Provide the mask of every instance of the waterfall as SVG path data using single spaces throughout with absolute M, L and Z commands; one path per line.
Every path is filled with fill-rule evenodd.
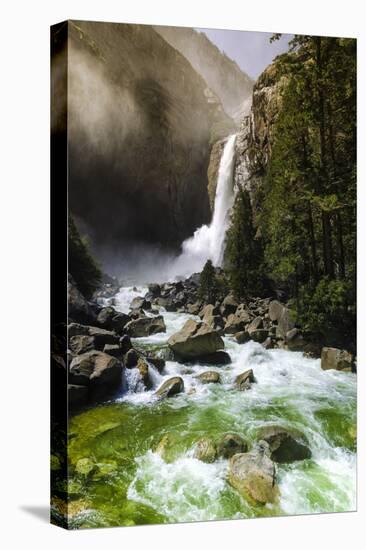
M 213 216 L 210 224 L 202 226 L 195 231 L 193 236 L 183 242 L 181 255 L 173 262 L 172 271 L 172 276 L 188 276 L 193 273 L 201 271 L 206 261 L 210 259 L 215 266 L 220 266 L 223 260 L 226 230 L 227 231 L 230 219 L 230 212 L 234 202 L 235 195 L 233 177 L 235 158 L 235 145 L 236 135 L 230 135 L 224 147 L 220 162 L 218 174 Z

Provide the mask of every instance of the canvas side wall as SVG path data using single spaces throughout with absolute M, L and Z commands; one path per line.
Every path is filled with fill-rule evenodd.
M 67 458 L 67 427 L 68 421 L 67 408 L 67 205 L 67 148 L 67 57 L 68 23 L 64 22 L 51 27 L 51 139 L 50 143 L 51 149 L 51 481 L 51 523 L 67 528 L 68 507 Z

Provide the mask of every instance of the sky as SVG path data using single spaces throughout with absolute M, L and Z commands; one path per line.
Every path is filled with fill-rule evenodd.
M 205 33 L 208 37 L 220 50 L 225 52 L 231 59 L 235 60 L 241 69 L 254 79 L 258 77 L 265 68 L 278 54 L 282 53 L 288 49 L 288 42 L 293 35 L 282 35 L 281 39 L 272 43 L 268 42 L 273 33 L 210 29 L 196 29 Z

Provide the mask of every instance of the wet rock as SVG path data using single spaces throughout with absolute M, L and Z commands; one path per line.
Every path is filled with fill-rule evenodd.
M 160 373 L 164 370 L 166 362 L 164 358 L 160 357 L 150 356 L 152 355 L 147 355 L 145 358 L 148 362 L 152 364 L 159 372 Z
M 158 316 L 154 317 L 145 317 L 136 319 L 131 321 L 125 326 L 125 330 L 127 334 L 131 337 L 146 337 L 157 333 L 166 332 L 166 328 L 164 320 L 162 316 Z
M 236 342 L 239 344 L 244 344 L 250 341 L 250 337 L 248 332 L 246 331 L 241 331 L 237 333 L 234 335 Z
M 149 374 L 149 368 L 147 363 L 144 359 L 140 357 L 138 360 L 136 367 L 139 371 L 141 378 L 142 381 L 146 389 L 151 389 L 152 385 L 151 380 Z
M 295 430 L 290 430 L 283 428 L 280 426 L 265 426 L 258 431 L 257 435 L 259 439 L 267 442 L 269 446 L 271 459 L 279 463 L 286 463 L 311 458 L 311 451 L 308 446 L 308 442 L 303 434 Z
M 160 386 L 156 392 L 157 397 L 170 397 L 175 395 L 184 391 L 184 382 L 182 378 L 178 376 L 171 378 L 167 380 Z
M 216 442 L 217 456 L 225 458 L 230 458 L 238 453 L 246 453 L 248 450 L 248 445 L 246 441 L 239 435 L 234 433 L 226 433 Z
M 217 332 L 210 327 L 205 323 L 192 320 L 188 320 L 180 331 L 171 336 L 168 341 L 169 346 L 178 357 L 185 359 L 190 359 L 199 358 L 205 356 L 209 356 L 224 348 L 224 342 Z
M 135 349 L 131 348 L 124 356 L 124 366 L 129 369 L 134 368 L 137 364 L 139 357 L 139 356 Z
M 208 438 L 203 438 L 197 442 L 194 453 L 194 457 L 199 460 L 206 463 L 213 463 L 216 459 L 217 454 L 215 444 Z
M 237 387 L 240 391 L 244 391 L 248 389 L 250 389 L 252 383 L 256 383 L 256 380 L 254 376 L 253 371 L 252 369 L 249 369 L 236 377 L 235 382 L 235 383 Z
M 271 337 L 269 335 L 262 344 L 265 349 L 273 349 L 275 348 L 275 344 Z
M 229 462 L 228 481 L 243 497 L 252 502 L 263 504 L 276 502 L 279 492 L 276 480 L 276 474 L 275 465 L 269 457 L 259 449 L 255 449 L 249 452 L 236 454 L 232 457 Z
M 220 374 L 215 371 L 205 371 L 197 376 L 196 378 L 205 384 L 214 383 L 220 383 Z
M 121 337 L 119 340 L 119 344 L 122 354 L 123 354 L 127 353 L 131 348 L 132 350 L 132 344 L 129 336 L 127 334 L 122 336 Z
M 347 351 L 336 348 L 327 347 L 323 347 L 321 353 L 321 369 L 326 370 L 332 369 L 344 371 L 351 371 L 353 367 L 353 358 L 352 354 Z
M 99 351 L 91 351 L 77 356 L 72 360 L 69 371 L 69 379 L 72 384 L 83 385 L 89 387 L 89 397 L 102 398 L 114 390 L 120 387 L 123 367 L 122 363 L 115 358 Z
M 264 329 L 258 329 L 254 330 L 249 331 L 251 332 L 248 331 L 250 338 L 254 341 L 260 343 L 262 343 L 267 339 L 268 335 L 268 330 Z
M 196 359 L 197 363 L 208 365 L 223 366 L 231 363 L 231 358 L 229 354 L 225 351 L 220 350 L 214 353 L 208 355 L 204 355 Z

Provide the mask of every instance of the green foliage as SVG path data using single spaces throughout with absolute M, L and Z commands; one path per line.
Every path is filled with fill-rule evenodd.
M 102 273 L 96 261 L 91 254 L 86 240 L 81 238 L 74 221 L 70 214 L 69 219 L 68 244 L 68 249 L 69 271 L 75 281 L 77 286 L 80 291 L 86 298 L 90 298 L 93 293 L 98 287 L 101 281 Z
M 252 211 L 248 192 L 243 190 L 239 190 L 233 210 L 231 225 L 227 234 L 227 241 L 225 255 L 225 263 L 231 289 L 238 300 L 246 299 L 251 295 L 259 294 L 263 291 L 264 278 L 261 268 L 262 253 L 259 241 L 255 239 L 255 233 L 252 220 Z
M 199 297 L 209 303 L 215 304 L 218 294 L 218 288 L 217 279 L 214 266 L 209 258 L 205 264 L 200 276 Z
M 330 280 L 323 278 L 314 289 L 310 286 L 302 288 L 299 294 L 298 303 L 298 320 L 305 329 L 322 336 L 323 340 L 334 346 L 340 346 L 345 345 L 349 347 L 356 340 L 356 313 L 354 289 L 353 285 L 348 282 L 337 280 Z

